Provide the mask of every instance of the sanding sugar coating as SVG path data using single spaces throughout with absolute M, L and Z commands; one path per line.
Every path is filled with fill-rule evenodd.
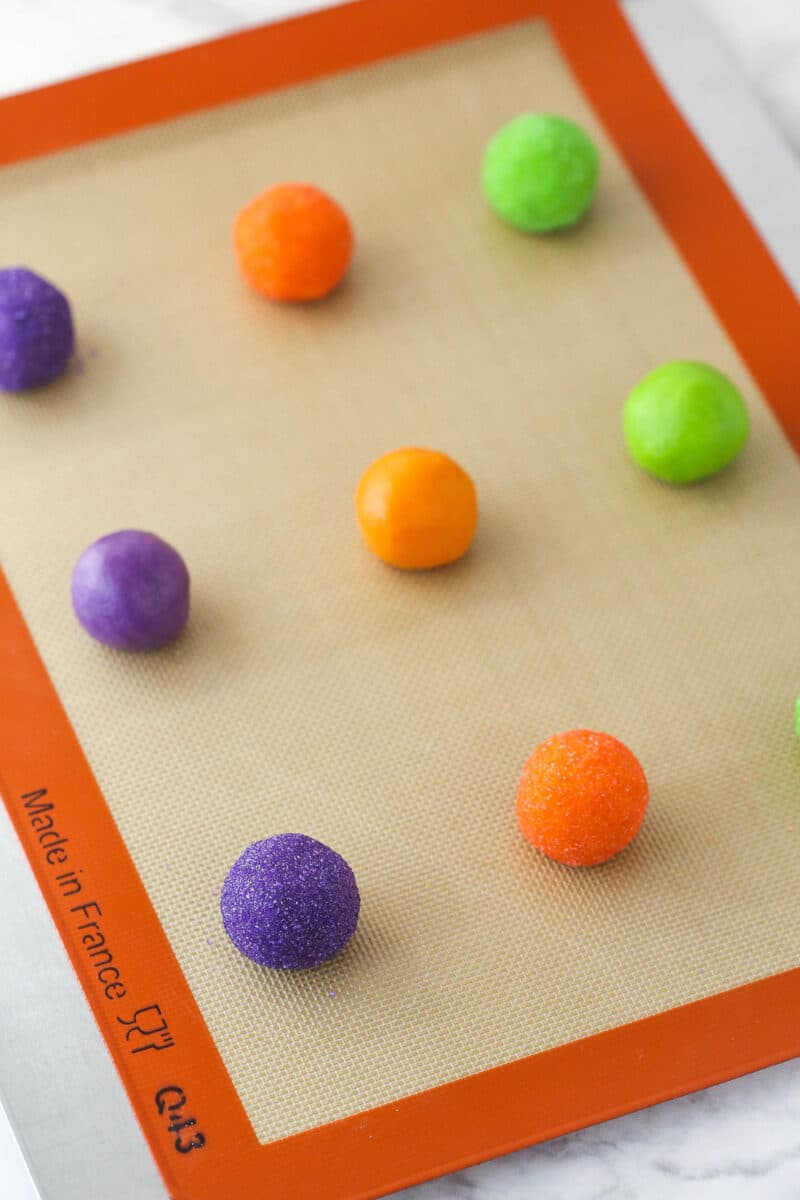
M 624 436 L 631 456 L 642 468 L 663 481 L 678 484 L 694 483 L 715 474 L 730 464 L 744 447 L 749 435 L 749 417 L 743 398 L 732 382 L 718 370 L 704 363 L 673 361 L 659 366 L 640 381 L 627 398 L 623 414 Z
M 353 251 L 353 232 L 348 216 L 337 202 L 321 189 L 310 184 L 282 183 L 271 186 L 248 203 L 235 218 L 233 230 L 234 246 L 241 272 L 254 289 L 273 300 L 284 302 L 305 302 L 321 299 L 338 286 L 348 269 Z
M 29 269 L 18 267 L 0 269 L 0 390 L 21 391 L 48 383 L 63 372 L 74 350 L 74 328 L 69 304 L 65 296 L 53 285 Z
M 543 113 L 522 114 L 500 128 L 488 143 L 483 160 L 482 179 L 484 194 L 491 207 L 501 218 L 525 232 L 546 233 L 573 225 L 582 218 L 592 202 L 596 187 L 600 163 L 598 150 L 591 138 L 580 126 L 562 116 Z
M 310 836 L 297 833 L 284 833 L 256 842 L 247 847 L 228 872 L 221 891 L 220 907 L 224 928 L 236 949 L 258 964 L 277 969 L 299 969 L 317 966 L 339 953 L 349 942 L 356 930 L 360 908 L 360 898 L 353 870 L 338 853 Z
M 190 577 L 184 561 L 175 549 L 154 534 L 136 530 L 123 530 L 102 537 L 87 548 L 76 563 L 72 577 L 72 603 L 77 618 L 91 636 L 106 645 L 126 651 L 146 651 L 156 649 L 174 640 L 185 627 L 189 612 Z
M 642 768 L 635 756 L 624 744 L 608 734 L 579 729 L 551 736 L 539 745 L 525 764 L 519 784 L 516 806 L 520 831 L 535 847 L 554 860 L 570 866 L 590 866 L 604 862 L 624 849 L 639 831 L 648 802 L 648 784 Z

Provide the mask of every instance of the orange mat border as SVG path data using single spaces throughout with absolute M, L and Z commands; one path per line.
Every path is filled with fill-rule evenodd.
M 376 1108 L 267 1146 L 259 1144 L 8 587 L 0 574 L 0 758 L 4 799 L 173 1200 L 239 1200 L 243 1196 L 300 1200 L 365 1200 L 483 1159 L 800 1054 L 800 968 Z M 800 306 L 752 226 L 657 80 L 613 0 L 364 0 L 352 4 L 0 101 L 0 163 L 10 163 L 200 109 L 536 16 L 547 18 L 572 69 L 769 401 L 792 444 L 800 451 L 800 406 L 796 398 L 796 348 L 800 343 Z M 107 995 L 77 930 L 80 903 L 90 904 L 114 957 L 126 995 Z M 124 1036 L 133 1011 L 157 1003 L 168 1020 L 172 1047 L 134 1055 Z M 23 797 L 44 787 L 66 862 L 50 861 Z M 67 899 L 57 875 L 77 871 L 83 892 Z M 171 1133 L 169 1107 L 181 1095 L 180 1115 L 197 1123 Z M 206 1145 L 182 1154 L 174 1144 L 200 1132 Z

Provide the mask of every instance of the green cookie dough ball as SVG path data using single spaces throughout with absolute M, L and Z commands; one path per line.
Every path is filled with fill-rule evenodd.
M 484 194 L 493 210 L 503 219 L 525 232 L 547 232 L 573 225 L 583 216 L 592 201 L 599 171 L 599 154 L 594 142 L 582 128 L 564 117 L 547 114 L 525 114 L 517 117 L 501 128 L 489 141 L 483 160 L 482 179 Z
M 695 482 L 719 472 L 737 456 L 747 441 L 749 430 L 748 414 L 740 392 L 723 374 L 712 367 L 701 363 L 675 361 L 660 366 L 645 377 L 628 395 L 623 414 L 624 435 L 631 456 L 644 469 L 663 481 L 681 484 Z

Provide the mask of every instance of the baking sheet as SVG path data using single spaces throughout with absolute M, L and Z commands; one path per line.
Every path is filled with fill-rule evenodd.
M 0 519 L 4 567 L 257 1133 L 264 1142 L 797 964 L 793 807 L 797 769 L 786 727 L 795 685 L 784 645 L 798 614 L 797 463 L 718 325 L 577 92 L 545 28 L 536 23 L 197 117 L 3 172 L 0 258 L 26 260 L 68 288 L 83 332 L 79 370 L 53 390 L 2 404 L 0 458 L 10 498 Z M 349 952 L 321 972 L 274 978 L 243 962 L 220 936 L 214 891 L 245 842 L 284 828 L 301 828 L 334 844 L 353 862 L 365 897 L 361 932 Z M 640 841 L 615 864 L 578 875 L 537 858 L 514 834 L 513 789 L 524 755 L 548 732 L 579 723 L 607 728 L 630 743 L 649 770 L 654 800 Z M 754 441 L 740 465 L 707 486 L 675 492 L 636 474 L 620 448 L 619 409 L 626 390 L 649 366 L 675 355 L 711 360 L 744 385 L 754 418 Z M 474 473 L 482 500 L 482 527 L 472 555 L 451 572 L 398 576 L 369 559 L 357 543 L 350 496 L 362 467 L 379 452 L 410 441 L 445 447 Z M 71 621 L 66 586 L 73 559 L 93 536 L 124 525 L 150 526 L 179 545 L 194 572 L 195 608 L 190 633 L 171 653 L 133 661 L 92 646 Z M 263 184 L 280 177 L 314 178 L 351 210 L 361 245 L 351 280 L 326 306 L 279 311 L 248 295 L 236 277 L 227 242 L 230 213 Z M 474 183 L 483 140 L 504 118 L 540 106 L 581 119 L 602 143 L 605 173 L 595 213 L 582 229 L 559 239 L 527 240 L 500 226 L 484 210 Z

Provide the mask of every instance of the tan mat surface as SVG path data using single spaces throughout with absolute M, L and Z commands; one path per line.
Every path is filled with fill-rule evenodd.
M 0 398 L 0 545 L 3 565 L 260 1140 L 266 1141 L 796 965 L 800 959 L 798 756 L 791 734 L 800 616 L 800 470 L 718 324 L 583 101 L 544 26 L 531 24 L 13 168 L 0 174 L 0 262 L 29 264 L 62 284 L 76 303 L 83 360 L 64 382 L 30 398 Z M 335 845 L 354 865 L 364 897 L 361 931 L 341 959 L 311 974 L 271 974 L 246 962 L 225 942 L 215 896 L 229 864 L 249 841 L 283 830 L 303 830 Z M 652 806 L 636 846 L 606 867 L 576 873 L 541 859 L 516 834 L 512 800 L 522 761 L 544 735 L 579 724 L 609 730 L 633 746 L 652 780 Z M 673 491 L 639 474 L 623 453 L 618 417 L 625 392 L 649 368 L 670 357 L 699 357 L 727 370 L 744 389 L 753 413 L 753 442 L 737 467 L 705 486 Z M 447 449 L 474 474 L 483 514 L 475 550 L 455 569 L 420 576 L 398 574 L 372 560 L 357 540 L 351 497 L 362 468 L 380 453 L 411 442 Z M 308 178 L 330 189 L 351 211 L 360 244 L 350 282 L 328 304 L 282 309 L 258 300 L 239 282 L 228 244 L 232 213 L 269 181 Z M 194 608 L 189 634 L 168 653 L 129 658 L 92 644 L 72 618 L 67 584 L 74 559 L 96 535 L 131 525 L 155 530 L 182 550 L 193 572 Z M 485 212 L 476 180 L 485 137 L 516 112 L 540 107 L 583 120 L 601 141 L 605 169 L 595 212 L 581 229 L 562 237 L 526 240 Z

